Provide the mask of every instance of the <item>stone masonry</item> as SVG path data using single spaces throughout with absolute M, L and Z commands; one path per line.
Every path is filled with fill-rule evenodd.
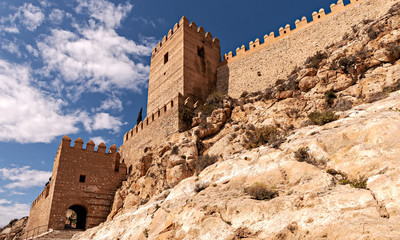
M 71 148 L 71 138 L 64 136 L 56 154 L 50 183 L 45 188 L 35 201 L 32 203 L 29 218 L 26 229 L 27 232 L 41 226 L 57 230 L 65 228 L 66 214 L 67 210 L 74 206 L 78 206 L 85 211 L 80 214 L 85 215 L 81 226 L 79 227 L 84 229 L 96 226 L 107 219 L 115 192 L 126 177 L 126 169 L 125 164 L 120 163 L 120 157 L 115 145 L 110 147 L 108 153 L 106 153 L 106 146 L 102 142 L 97 148 L 95 152 L 95 144 L 90 140 L 86 145 L 86 149 L 83 149 L 83 141 L 79 137 Z
M 151 61 L 147 111 L 147 118 L 123 135 L 123 143 L 118 152 L 115 145 L 110 147 L 108 153 L 103 142 L 94 152 L 94 143 L 89 141 L 83 150 L 83 141 L 79 137 L 72 148 L 70 145 L 71 141 L 66 135 L 62 140 L 55 158 L 51 181 L 32 204 L 26 231 L 43 226 L 47 228 L 65 229 L 66 212 L 69 208 L 84 216 L 79 227 L 88 228 L 98 225 L 107 218 L 115 191 L 134 167 L 140 166 L 141 156 L 151 147 L 180 131 L 185 130 L 179 118 L 182 107 L 202 104 L 210 93 L 218 91 L 238 98 L 243 91 L 261 91 L 275 84 L 274 79 L 285 78 L 297 66 L 301 65 L 308 57 L 334 43 L 340 41 L 345 34 L 351 31 L 353 26 L 366 19 L 375 19 L 387 11 L 397 0 L 352 0 L 345 6 L 341 0 L 336 4 L 332 4 L 330 13 L 326 14 L 324 8 L 312 14 L 313 21 L 308 22 L 306 17 L 296 21 L 296 29 L 291 29 L 290 24 L 279 30 L 279 37 L 272 33 L 264 36 L 264 43 L 257 39 L 249 44 L 248 49 L 244 46 L 236 50 L 236 56 L 231 52 L 221 57 L 219 40 L 194 23 L 190 23 L 184 16 L 153 50 Z

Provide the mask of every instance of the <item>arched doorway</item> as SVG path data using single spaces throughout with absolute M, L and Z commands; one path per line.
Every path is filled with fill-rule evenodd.
M 86 222 L 87 212 L 85 208 L 81 206 L 77 205 L 72 205 L 74 206 L 69 207 L 66 213 L 66 217 L 65 226 L 66 229 L 86 229 Z

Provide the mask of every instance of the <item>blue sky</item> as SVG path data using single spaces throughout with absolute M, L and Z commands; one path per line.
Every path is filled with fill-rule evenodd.
M 86 142 L 92 139 L 98 144 L 103 141 L 108 146 L 114 144 L 121 145 L 124 133 L 133 127 L 140 107 L 146 112 L 147 89 L 151 52 L 153 48 L 183 15 L 220 39 L 222 54 L 233 51 L 238 47 L 274 31 L 278 36 L 278 28 L 290 24 L 293 28 L 295 20 L 305 16 L 311 21 L 311 13 L 323 7 L 329 13 L 330 0 L 299 0 L 275 1 L 255 0 L 251 1 L 227 0 L 212 1 L 162 0 L 70 0 L 66 1 L 32 0 L 27 1 L 13 0 L 1 0 L 0 5 L 0 226 L 7 224 L 9 220 L 28 215 L 30 204 L 42 190 L 51 173 L 54 157 L 59 143 L 63 135 L 69 135 L 73 140 L 80 137 Z

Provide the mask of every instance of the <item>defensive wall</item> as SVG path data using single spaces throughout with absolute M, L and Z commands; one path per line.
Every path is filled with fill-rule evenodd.
M 157 111 L 163 105 L 179 93 L 186 98 L 190 97 L 194 101 L 200 101 L 205 100 L 208 95 L 215 90 L 217 72 L 217 68 L 221 61 L 220 44 L 218 39 L 213 37 L 209 32 L 205 33 L 205 31 L 202 27 L 198 27 L 194 22 L 190 23 L 186 17 L 182 17 L 179 22 L 175 25 L 155 48 L 152 53 L 150 70 L 148 94 L 147 115 Z
M 72 147 L 70 137 L 64 136 L 58 149 L 55 157 L 51 179 L 43 191 L 32 204 L 26 230 L 26 232 L 41 226 L 45 226 L 45 229 L 65 229 L 66 215 L 67 210 L 74 206 L 79 206 L 83 212 L 77 213 L 85 216 L 81 216 L 81 228 L 88 228 L 96 226 L 106 220 L 110 210 L 115 192 L 122 182 L 126 177 L 126 165 L 120 162 L 120 157 L 115 145 L 110 147 L 107 154 L 106 147 L 102 142 L 97 148 L 95 152 L 95 144 L 90 140 L 86 145 L 86 149 L 83 149 L 83 143 L 82 139 L 78 138 Z
M 147 116 L 144 120 L 124 135 L 124 142 L 119 150 L 123 160 L 127 165 L 129 169 L 138 165 L 138 158 L 145 147 L 156 144 L 161 140 L 174 133 L 185 130 L 179 119 L 179 109 L 184 105 L 192 106 L 196 101 L 199 105 L 206 99 L 209 94 L 215 91 L 217 78 L 217 69 L 221 61 L 220 43 L 218 39 L 213 37 L 211 33 L 205 31 L 201 26 L 199 27 L 193 22 L 190 23 L 186 17 L 182 17 L 155 48 L 152 53 L 150 70 L 148 95 Z
M 336 42 L 340 41 L 345 34 L 352 31 L 352 26 L 356 25 L 366 19 L 375 19 L 387 12 L 390 7 L 397 1 L 395 0 L 351 0 L 351 3 L 345 6 L 342 0 L 338 0 L 337 4 L 331 4 L 331 13 L 325 14 L 324 8 L 318 11 L 313 13 L 311 23 L 305 17 L 295 22 L 296 29 L 291 29 L 290 25 L 280 29 L 278 37 L 273 33 L 264 36 L 264 41 L 263 43 L 258 39 L 249 43 L 249 47 L 242 46 L 236 49 L 236 56 L 231 52 L 224 55 L 222 65 L 218 68 L 217 87 L 217 91 L 225 93 L 237 99 L 244 91 L 252 92 L 262 91 L 266 88 L 272 86 L 277 79 L 284 79 L 298 66 L 302 65 L 308 57 Z
M 149 115 L 142 121 L 124 135 L 124 142 L 119 151 L 121 155 L 121 161 L 125 163 L 130 174 L 129 169 L 132 169 L 132 166 L 136 166 L 139 159 L 146 147 L 156 144 L 163 140 L 168 136 L 181 130 L 183 130 L 182 125 L 179 120 L 179 110 L 180 106 L 184 105 L 184 100 L 182 94 L 178 94 L 155 112 Z

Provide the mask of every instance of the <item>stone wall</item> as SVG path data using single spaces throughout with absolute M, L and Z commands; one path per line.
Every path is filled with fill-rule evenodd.
M 175 25 L 157 46 L 153 51 L 151 59 L 148 93 L 147 116 L 149 116 L 160 109 L 179 93 L 183 93 L 183 57 L 184 53 L 183 46 L 183 38 L 184 34 L 183 25 L 183 20 Z M 166 63 L 164 58 L 168 53 L 168 60 Z
M 148 116 L 159 110 L 171 99 L 179 93 L 186 97 L 191 97 L 192 101 L 205 100 L 210 93 L 215 90 L 217 73 L 217 68 L 221 61 L 220 44 L 218 39 L 213 37 L 209 32 L 205 33 L 205 31 L 202 27 L 198 27 L 194 22 L 190 23 L 186 17 L 182 17 L 179 22 L 169 32 L 155 48 L 152 53 L 150 70 L 149 83 L 147 113 Z
M 106 153 L 106 147 L 103 143 L 98 146 L 96 152 L 94 141 L 89 141 L 83 150 L 83 140 L 78 137 L 73 147 L 70 146 L 71 140 L 66 136 L 64 136 L 57 152 L 54 163 L 51 181 L 39 196 L 33 203 L 31 209 L 28 223 L 26 229 L 28 231 L 41 226 L 60 230 L 65 228 L 66 212 L 71 206 L 78 205 L 87 210 L 86 224 L 86 228 L 94 227 L 106 220 L 110 210 L 115 192 L 126 177 L 126 169 L 125 164 L 120 164 L 120 157 L 115 145 L 111 146 L 108 153 Z M 81 180 L 81 176 L 85 176 L 83 183 Z
M 118 151 L 121 155 L 121 159 L 126 165 L 129 171 L 130 166 L 135 166 L 146 147 L 154 146 L 161 141 L 165 140 L 166 137 L 178 132 L 181 130 L 181 125 L 179 121 L 179 106 L 183 106 L 183 97 L 179 93 L 166 104 L 156 113 L 146 117 L 144 120 L 124 135 L 124 142 Z
M 345 33 L 352 31 L 352 26 L 356 25 L 362 21 L 368 19 L 375 19 L 388 11 L 388 9 L 398 0 L 352 0 L 352 3 L 344 7 L 340 0 L 337 5 L 331 5 L 332 13 L 325 15 L 325 11 L 322 9 L 317 13 L 313 14 L 313 22 L 308 23 L 305 18 L 296 22 L 297 29 L 291 30 L 289 25 L 280 29 L 280 36 L 275 38 L 274 34 L 266 35 L 264 45 L 258 40 L 249 44 L 249 49 L 245 50 L 244 46 L 238 49 L 236 57 L 231 53 L 224 56 L 224 64 L 218 68 L 217 86 L 217 90 L 221 92 L 226 93 L 233 97 L 239 97 L 243 91 L 253 92 L 258 91 L 262 91 L 266 88 L 274 84 L 277 79 L 286 78 L 296 66 L 302 66 L 307 58 L 320 50 L 324 50 L 328 46 L 342 39 Z

